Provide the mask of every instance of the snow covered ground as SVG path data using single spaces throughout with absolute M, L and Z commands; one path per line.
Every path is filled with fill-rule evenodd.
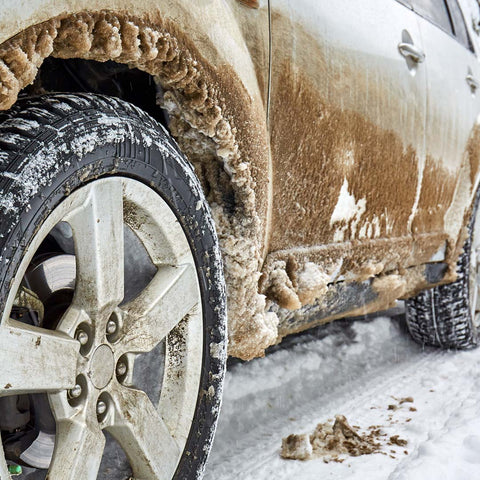
M 422 348 L 411 341 L 398 318 L 379 317 L 374 319 L 337 322 L 287 341 L 286 345 L 276 349 L 265 358 L 231 365 L 227 377 L 223 409 L 205 480 L 355 479 L 381 480 L 471 480 L 480 479 L 480 351 L 453 352 Z M 350 423 L 365 428 L 378 424 L 389 439 L 394 434 L 408 441 L 407 446 L 384 446 L 385 453 L 346 458 L 343 463 L 326 463 L 321 459 L 307 461 L 283 460 L 280 456 L 281 439 L 292 433 L 313 432 L 317 423 L 333 419 L 335 414 L 344 414 Z M 414 401 L 400 405 L 397 399 L 412 396 Z

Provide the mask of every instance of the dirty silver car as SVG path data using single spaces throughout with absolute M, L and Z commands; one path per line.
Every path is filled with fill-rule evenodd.
M 194 479 L 202 476 L 219 412 L 227 354 L 246 360 L 259 356 L 285 336 L 334 319 L 386 309 L 400 299 L 406 300 L 407 324 L 415 341 L 440 347 L 471 348 L 478 343 L 480 222 L 479 212 L 480 126 L 479 6 L 472 0 L 370 0 L 362 2 L 315 0 L 147 0 L 25 1 L 3 0 L 0 10 L 0 423 L 2 435 L 0 478 L 51 479 Z

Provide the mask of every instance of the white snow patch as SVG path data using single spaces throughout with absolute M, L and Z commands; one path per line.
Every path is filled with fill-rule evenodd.
M 379 238 L 381 234 L 381 229 L 380 218 L 376 215 L 374 215 L 373 220 L 365 222 L 362 226 L 359 231 L 358 238 L 363 239 L 367 238 L 370 239 L 375 238 Z
M 214 358 L 224 361 L 226 361 L 226 351 L 225 344 L 223 343 L 216 343 L 212 342 L 211 344 L 210 342 L 210 355 Z
M 2 122 L 2 127 L 8 127 L 12 126 L 26 130 L 31 130 L 36 129 L 40 127 L 40 124 L 36 121 L 32 119 L 12 118 L 10 118 Z
M 340 192 L 335 208 L 330 220 L 330 224 L 331 226 L 335 223 L 343 221 L 349 221 L 354 217 L 358 208 L 354 196 L 349 193 L 348 188 L 348 180 L 345 178 L 342 186 Z
M 416 344 L 389 319 L 384 317 L 368 321 L 356 321 L 349 328 L 345 323 L 322 340 L 308 332 L 291 343 L 289 347 L 248 363 L 238 363 L 228 370 L 222 413 L 205 480 L 237 480 L 285 480 L 289 479 L 314 480 L 325 478 L 336 480 L 424 480 L 434 479 L 461 480 L 480 479 L 480 350 L 455 352 L 424 348 Z M 313 431 L 317 423 L 333 418 L 335 414 L 344 414 L 352 424 L 366 428 L 377 424 L 388 437 L 398 435 L 409 442 L 406 446 L 391 445 L 384 449 L 386 455 L 378 454 L 349 458 L 342 463 L 324 463 L 322 459 L 306 462 L 282 460 L 279 455 L 282 438 L 292 433 Z M 400 405 L 398 399 L 412 396 L 414 401 Z M 397 405 L 397 410 L 387 409 L 389 404 Z
M 366 199 L 364 198 L 356 201 L 354 195 L 349 193 L 349 189 L 348 180 L 345 178 L 339 194 L 338 200 L 330 220 L 330 226 L 332 226 L 336 223 L 343 222 L 347 223 L 338 228 L 335 234 L 334 241 L 341 242 L 345 240 L 345 234 L 349 224 L 350 224 L 352 240 L 354 239 L 358 223 L 366 210 Z
M 326 284 L 330 280 L 330 276 L 325 273 L 317 264 L 311 262 L 307 262 L 304 266 L 298 277 L 298 284 L 299 288 L 313 288 L 320 284 Z

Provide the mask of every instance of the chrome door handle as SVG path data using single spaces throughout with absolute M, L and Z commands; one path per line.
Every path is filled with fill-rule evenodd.
M 425 58 L 425 54 L 421 49 L 410 43 L 405 43 L 403 42 L 398 44 L 398 49 L 401 55 L 405 57 L 405 58 L 409 58 L 416 62 L 416 63 L 420 63 L 424 62 Z
M 472 74 L 468 74 L 466 77 L 466 81 L 469 86 L 473 92 L 480 88 L 480 82 L 476 80 L 474 76 Z

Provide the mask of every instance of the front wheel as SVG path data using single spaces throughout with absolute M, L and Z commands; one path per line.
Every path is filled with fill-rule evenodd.
M 225 365 L 226 323 L 225 294 L 221 260 L 211 215 L 192 169 L 162 127 L 144 113 L 122 101 L 102 96 L 62 94 L 23 99 L 0 118 L 0 377 L 0 424 L 5 461 L 0 464 L 0 473 L 23 471 L 19 478 L 51 478 L 56 480 L 107 479 L 183 480 L 200 478 L 212 440 L 219 411 Z

